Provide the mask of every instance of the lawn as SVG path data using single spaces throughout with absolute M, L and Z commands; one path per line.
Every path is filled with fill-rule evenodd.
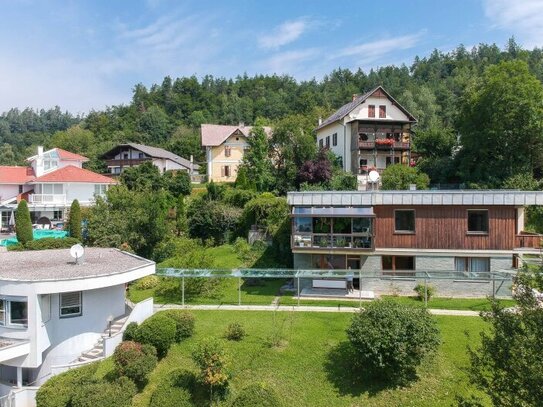
M 270 312 L 194 311 L 196 318 L 196 333 L 194 337 L 180 344 L 173 345 L 170 351 L 153 372 L 146 387 L 135 397 L 133 405 L 137 407 L 147 406 L 152 393 L 158 384 L 165 381 L 171 371 L 181 368 L 196 372 L 196 368 L 190 357 L 191 351 L 197 340 L 205 336 L 222 336 L 227 325 L 233 321 L 241 322 L 246 328 L 248 335 L 242 342 L 225 342 L 231 357 L 231 395 L 218 406 L 227 406 L 232 398 L 242 387 L 254 382 L 264 382 L 277 390 L 287 405 L 301 407 L 370 406 L 449 406 L 455 403 L 455 395 L 468 395 L 471 391 L 465 370 L 468 365 L 466 347 L 469 341 L 477 343 L 485 323 L 479 318 L 469 317 L 435 317 L 441 331 L 442 343 L 438 352 L 432 360 L 426 361 L 419 371 L 419 380 L 408 387 L 399 389 L 388 388 L 378 383 L 357 382 L 351 374 L 351 357 L 348 351 L 345 330 L 349 323 L 351 316 L 347 314 Z M 275 348 L 268 346 L 268 338 L 274 334 L 283 336 L 283 347 Z M 470 339 L 464 333 L 469 331 Z M 202 399 L 196 404 L 202 406 Z

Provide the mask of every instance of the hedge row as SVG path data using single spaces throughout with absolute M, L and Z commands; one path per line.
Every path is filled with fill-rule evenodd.
M 78 239 L 70 237 L 58 238 L 49 237 L 37 240 L 29 240 L 26 244 L 18 243 L 11 246 L 7 246 L 8 251 L 14 251 L 37 250 L 58 249 L 69 248 L 74 245 L 80 243 Z

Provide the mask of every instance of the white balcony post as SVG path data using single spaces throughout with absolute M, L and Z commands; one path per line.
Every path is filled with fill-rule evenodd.
M 23 383 L 22 374 L 22 367 L 18 366 L 17 369 L 17 386 L 18 388 L 22 388 L 22 381 Z

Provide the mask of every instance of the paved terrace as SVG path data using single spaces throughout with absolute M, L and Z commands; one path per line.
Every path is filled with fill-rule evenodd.
M 76 265 L 74 260 L 70 255 L 70 249 L 61 249 L 41 251 L 16 251 L 0 252 L 0 280 L 29 281 L 52 281 L 76 279 L 113 275 L 122 273 L 155 264 L 151 261 L 116 249 L 106 248 L 86 248 L 82 264 Z

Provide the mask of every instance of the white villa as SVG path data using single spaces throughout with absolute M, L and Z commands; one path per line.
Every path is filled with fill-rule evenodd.
M 0 406 L 8 405 L 12 407 L 33 407 L 35 394 L 39 386 L 53 375 L 77 366 L 111 355 L 117 344 L 121 342 L 124 329 L 130 321 L 142 322 L 154 312 L 152 298 L 131 307 L 125 301 L 126 283 L 155 273 L 155 262 L 116 249 L 98 248 L 87 248 L 82 261 L 76 264 L 67 249 L 0 253 Z
M 88 206 L 93 203 L 96 195 L 103 195 L 109 186 L 116 184 L 114 179 L 82 168 L 83 163 L 89 161 L 86 157 L 57 148 L 46 151 L 39 146 L 37 155 L 28 158 L 29 166 L 0 166 L 0 231 L 4 231 L 14 224 L 12 214 L 21 198 L 28 202 L 33 223 L 42 218 L 46 218 L 50 221 L 63 221 L 66 217 L 67 211 L 74 199 L 78 200 L 81 206 Z
M 372 171 L 380 172 L 390 165 L 397 164 L 411 165 L 411 138 L 412 128 L 417 122 L 413 115 L 397 102 L 381 85 L 362 95 L 353 95 L 352 101 L 341 107 L 324 121 L 320 120 L 316 131 L 318 148 L 329 148 L 341 161 L 344 170 L 357 175 L 360 189 L 365 189 L 369 181 L 368 174 Z

